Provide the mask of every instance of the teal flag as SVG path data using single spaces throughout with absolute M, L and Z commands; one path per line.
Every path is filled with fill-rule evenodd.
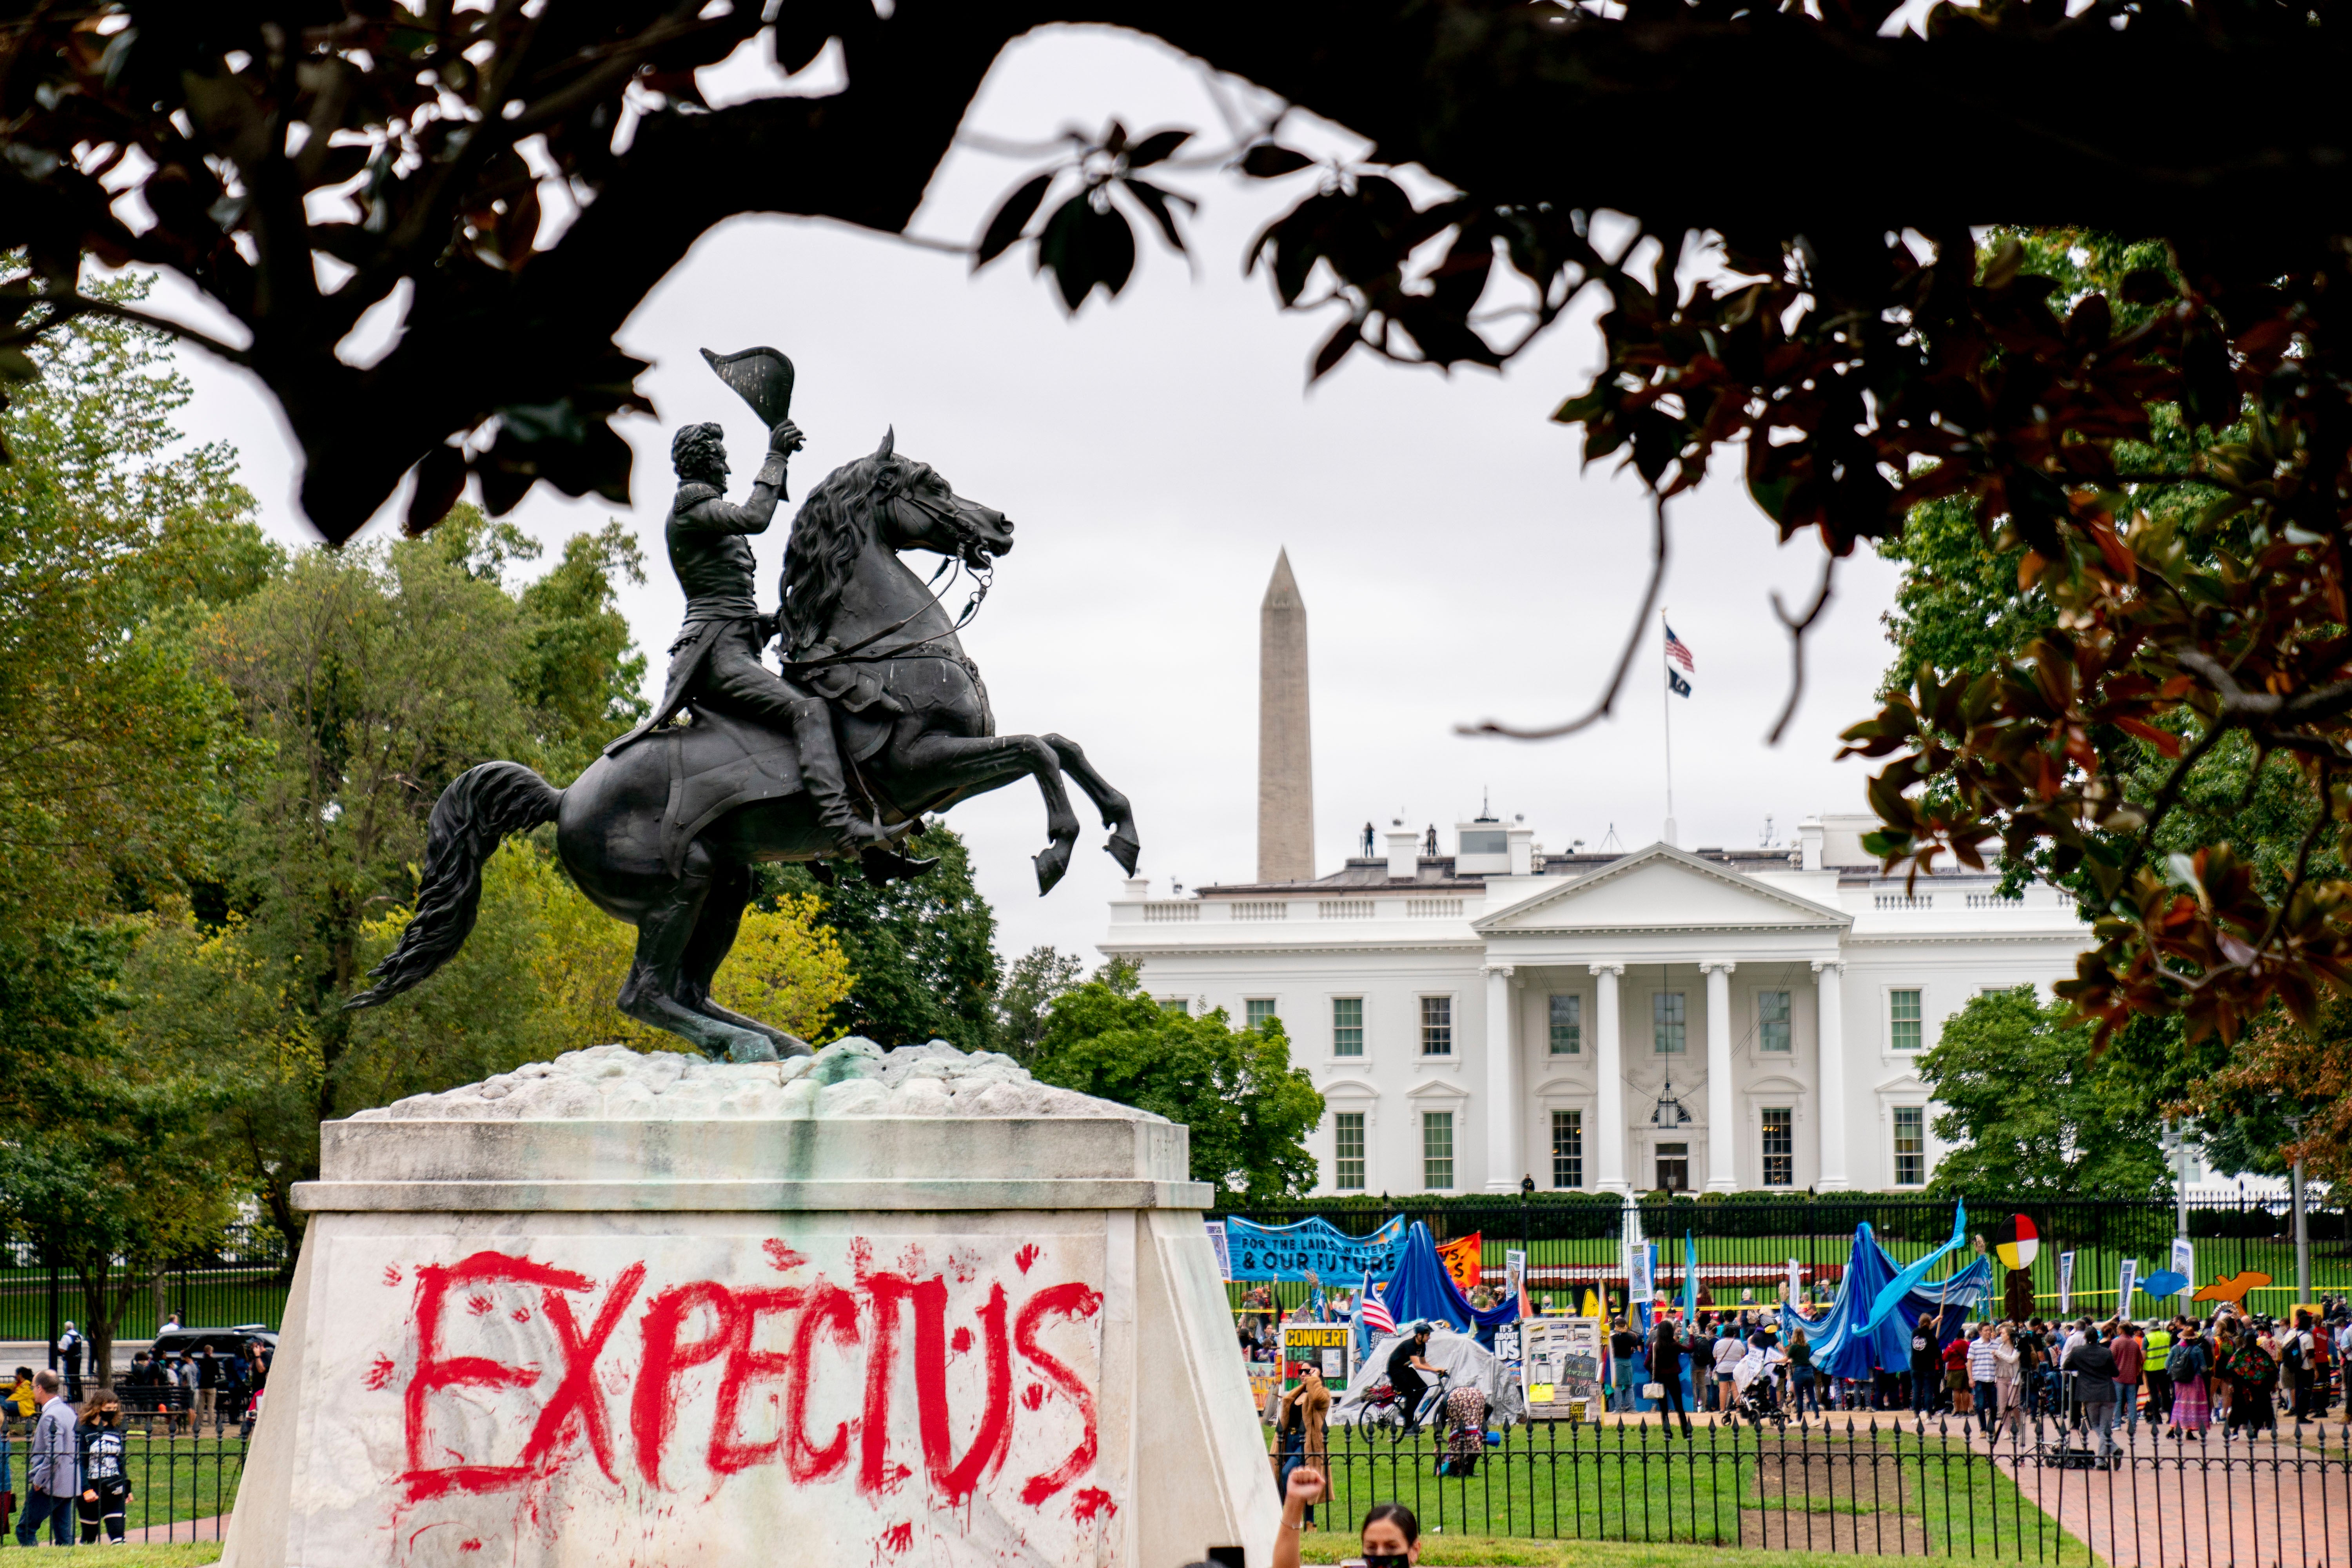
M 1685 1241 L 1685 1267 L 1683 1296 L 1685 1330 L 1696 1323 L 1698 1278 L 1698 1263 L 1693 1233 L 1686 1229 Z
M 1862 1331 L 1867 1332 L 1875 1329 L 1912 1289 L 1920 1283 L 1937 1261 L 1964 1244 L 1968 1233 L 1964 1200 L 1956 1205 L 1955 1227 L 1951 1238 L 1941 1247 L 1902 1270 L 1883 1288 L 1874 1300 Z

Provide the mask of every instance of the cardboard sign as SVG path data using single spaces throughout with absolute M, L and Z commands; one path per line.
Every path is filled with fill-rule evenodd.
M 1297 1386 L 1307 1365 L 1316 1367 L 1336 1396 L 1350 1381 L 1353 1352 L 1353 1330 L 1348 1324 L 1287 1323 L 1282 1326 L 1281 1380 L 1286 1394 Z
M 1597 1317 L 1528 1319 L 1519 1323 L 1523 1358 L 1520 1373 L 1530 1419 L 1580 1421 L 1600 1408 L 1602 1325 Z

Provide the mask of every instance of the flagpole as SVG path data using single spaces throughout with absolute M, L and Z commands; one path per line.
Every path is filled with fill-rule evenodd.
M 1662 711 L 1664 725 L 1666 810 L 1664 837 L 1666 842 L 1678 847 L 1678 832 L 1675 819 L 1672 786 L 1671 715 L 1672 679 L 1661 684 Z M 1660 610 L 1662 635 L 1666 632 L 1668 610 L 1663 605 Z

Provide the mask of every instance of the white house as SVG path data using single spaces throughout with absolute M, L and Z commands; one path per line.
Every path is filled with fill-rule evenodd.
M 2032 983 L 2046 998 L 2090 941 L 2070 901 L 2045 885 L 2004 900 L 1995 876 L 1947 870 L 1906 885 L 1885 875 L 1859 842 L 1874 818 L 1831 816 L 1802 824 L 1795 850 L 1680 849 L 1662 842 L 1623 854 L 1541 854 L 1528 827 L 1486 819 L 1458 825 L 1454 855 L 1431 854 L 1421 832 L 1390 831 L 1385 859 L 1351 858 L 1339 873 L 1312 880 L 1208 887 L 1181 898 L 1156 898 L 1139 878 L 1114 904 L 1103 952 L 1138 961 L 1149 993 L 1192 1011 L 1224 1007 L 1237 1023 L 1276 1015 L 1328 1105 L 1312 1141 L 1325 1193 L 1514 1192 L 1528 1178 L 1539 1188 L 1898 1190 L 1923 1184 L 1935 1168 L 1934 1110 L 1915 1058 L 1976 993 Z

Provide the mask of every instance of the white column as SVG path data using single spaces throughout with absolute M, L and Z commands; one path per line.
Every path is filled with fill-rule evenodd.
M 1817 978 L 1820 1165 L 1817 1191 L 1844 1191 L 1850 1187 L 1849 1144 L 1853 1132 L 1846 1123 L 1846 1085 L 1842 1016 L 1842 962 L 1823 959 L 1811 963 Z
M 1622 1033 L 1620 1021 L 1618 981 L 1625 967 L 1622 964 L 1591 964 L 1589 968 L 1597 980 L 1594 1032 L 1596 1048 L 1598 1188 L 1622 1194 L 1632 1191 L 1627 1176 Z
M 1698 964 L 1706 980 L 1708 1169 L 1706 1191 L 1730 1192 L 1738 1189 L 1734 1097 L 1732 1082 L 1732 1039 L 1728 980 L 1737 964 L 1729 962 L 1711 961 Z
M 1485 965 L 1487 1134 L 1486 1192 L 1517 1193 L 1524 1164 L 1523 1137 L 1524 1110 L 1520 1081 L 1520 1054 L 1513 1013 L 1513 967 L 1507 964 Z

